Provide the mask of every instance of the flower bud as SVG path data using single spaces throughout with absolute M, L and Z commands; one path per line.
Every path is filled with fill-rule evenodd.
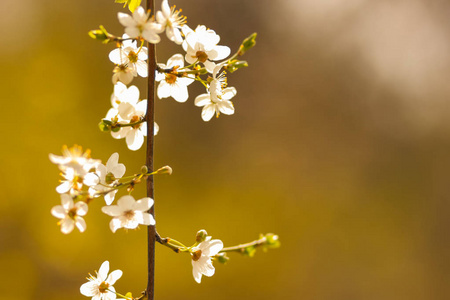
M 270 248 L 276 248 L 280 247 L 280 243 L 278 235 L 270 233 L 269 233 L 265 235 L 266 241 L 266 245 Z
M 148 173 L 148 167 L 145 165 L 141 167 L 141 173 L 144 174 Z
M 245 61 L 233 60 L 224 67 L 224 69 L 232 73 L 236 71 L 237 69 L 245 67 L 248 67 L 248 63 Z
M 173 171 L 171 167 L 169 166 L 165 166 L 161 168 L 156 171 L 155 174 L 166 174 L 171 175 Z
M 105 122 L 107 120 L 102 120 L 98 125 L 100 130 L 103 132 L 108 132 L 112 129 L 111 128 L 110 124 L 109 124 Z
M 202 229 L 203 230 L 199 230 L 196 235 L 196 242 L 200 243 L 204 241 L 206 239 L 207 235 L 207 234 L 206 230 Z
M 256 39 L 257 33 L 254 33 L 251 35 L 243 41 L 241 45 L 239 50 L 239 54 L 237 55 L 242 55 L 248 50 L 254 46 L 255 46 L 256 42 Z
M 108 43 L 110 40 L 110 35 L 102 25 L 99 25 L 100 29 L 94 30 L 89 31 L 88 33 L 90 37 L 96 40 L 98 40 L 104 43 Z
M 224 264 L 228 262 L 229 258 L 226 254 L 227 253 L 220 253 L 215 256 L 215 257 L 218 262 Z

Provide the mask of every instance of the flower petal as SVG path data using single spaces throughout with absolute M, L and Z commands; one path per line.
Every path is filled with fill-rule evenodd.
M 121 24 L 126 27 L 130 27 L 138 25 L 136 23 L 130 15 L 120 12 L 118 14 L 118 19 Z M 129 35 L 131 36 L 129 37 L 135 37 L 133 36 Z
M 221 101 L 216 104 L 220 111 L 221 112 L 227 115 L 231 115 L 235 113 L 234 107 L 231 101 L 226 100 L 222 100 L 224 101 Z
M 199 107 L 205 106 L 205 105 L 213 103 L 211 101 L 210 94 L 200 94 L 202 95 L 197 96 L 194 102 L 195 105 Z
M 89 281 L 89 282 L 83 284 L 80 288 L 80 293 L 85 296 L 90 297 L 92 297 L 98 293 L 98 287 L 96 283 L 94 282 Z
M 77 228 L 78 228 L 80 232 L 84 232 L 85 231 L 87 226 L 85 220 L 81 217 L 76 217 L 76 219 L 75 224 Z
M 67 234 L 71 232 L 74 228 L 74 222 L 71 218 L 67 217 L 66 218 L 62 220 L 61 225 L 61 232 L 65 234 Z
M 205 122 L 210 121 L 213 116 L 215 112 L 215 105 L 213 104 L 207 104 L 209 105 L 205 105 L 202 110 L 202 115 L 201 113 L 202 118 Z
M 97 278 L 101 281 L 105 281 L 107 278 L 107 277 L 109 270 L 109 261 L 104 261 L 101 266 L 98 272 L 98 274 Z
M 142 224 L 145 225 L 152 225 L 152 226 L 156 224 L 154 217 L 151 214 L 147 213 L 142 213 L 142 220 L 143 218 Z
M 51 214 L 57 218 L 61 219 L 65 218 L 66 214 L 66 210 L 60 205 L 56 206 L 54 206 L 51 210 Z
M 153 206 L 154 202 L 152 198 L 146 197 L 147 198 L 143 198 L 137 201 L 133 204 L 132 209 L 135 210 L 143 212 L 149 211 L 148 210 Z
M 106 281 L 108 283 L 111 285 L 115 285 L 113 284 L 119 279 L 120 279 L 123 273 L 121 270 L 116 270 L 112 272 L 111 272 L 108 277 Z
M 101 208 L 102 212 L 108 215 L 113 217 L 117 217 L 121 215 L 122 215 L 123 211 L 125 210 L 116 205 L 113 205 L 109 206 L 105 206 Z

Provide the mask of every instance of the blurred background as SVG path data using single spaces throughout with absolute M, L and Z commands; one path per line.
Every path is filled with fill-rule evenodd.
M 251 66 L 229 75 L 228 84 L 237 88 L 235 115 L 203 122 L 193 100 L 205 90 L 195 83 L 189 87 L 190 99 L 181 105 L 170 98 L 156 101 L 156 120 L 161 128 L 156 140 L 155 166 L 171 165 L 174 175 L 156 177 L 156 211 L 158 232 L 191 245 L 198 230 L 203 228 L 229 246 L 256 239 L 260 233 L 278 233 L 283 247 L 265 253 L 258 251 L 253 259 L 234 254 L 227 265 L 216 264 L 216 274 L 199 285 L 193 280 L 190 259 L 159 245 L 156 255 L 156 299 L 354 299 L 448 299 L 450 294 L 449 226 L 450 204 L 450 2 L 443 0 L 375 1 L 350 0 L 227 0 L 170 0 L 170 4 L 182 8 L 191 28 L 203 23 L 221 35 L 221 43 L 235 51 L 245 36 L 258 31 L 257 45 L 244 58 Z M 124 30 L 115 17 L 118 11 L 127 11 L 111 0 L 81 1 L 0 1 L 2 31 L 0 61 L 4 71 L 1 82 L 2 122 L 0 228 L 0 299 L 85 299 L 78 287 L 107 259 L 113 269 L 122 269 L 125 275 L 115 284 L 116 290 L 138 295 L 146 286 L 146 230 L 111 233 L 108 225 L 110 218 L 99 211 L 104 201 L 94 201 L 86 218 L 88 231 L 62 235 L 49 209 L 61 202 L 55 190 L 60 178 L 58 168 L 48 160 L 48 153 L 60 154 L 61 146 L 79 144 L 92 150 L 92 156 L 105 162 L 116 151 L 130 174 L 137 172 L 145 160 L 145 150 L 129 151 L 124 142 L 99 131 L 97 125 L 110 107 L 112 65 L 107 56 L 113 47 L 90 39 L 86 33 L 102 24 L 111 32 L 120 35 Z M 172 54 L 184 52 L 165 38 L 157 47 L 159 62 L 165 62 Z M 139 77 L 133 81 L 145 95 L 145 80 Z M 137 198 L 145 195 L 143 185 L 134 192 Z

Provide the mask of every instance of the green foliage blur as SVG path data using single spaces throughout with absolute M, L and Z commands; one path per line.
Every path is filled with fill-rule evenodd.
M 197 231 L 204 228 L 214 238 L 221 238 L 227 247 L 253 240 L 261 233 L 273 232 L 279 235 L 283 246 L 266 252 L 257 250 L 253 258 L 229 252 L 226 265 L 216 263 L 216 274 L 199 285 L 193 279 L 190 259 L 161 246 L 156 249 L 156 298 L 165 300 L 186 299 L 305 299 L 385 299 L 446 299 L 450 293 L 450 266 L 448 229 L 450 225 L 450 113 L 448 79 L 450 75 L 449 2 L 416 0 L 406 2 L 372 1 L 259 0 L 255 1 L 185 0 L 170 0 L 170 4 L 182 8 L 192 29 L 199 23 L 215 30 L 234 53 L 244 38 L 257 31 L 258 43 L 244 57 L 249 66 L 229 75 L 228 84 L 236 87 L 235 114 L 203 122 L 193 101 L 205 88 L 194 84 L 189 87 L 190 99 L 181 105 L 172 99 L 156 100 L 156 120 L 161 129 L 156 139 L 155 167 L 170 165 L 174 173 L 156 177 L 156 219 L 159 233 L 192 245 Z M 104 45 L 90 38 L 87 33 L 103 24 L 109 32 L 120 35 L 124 30 L 115 17 L 118 11 L 130 12 L 112 0 L 80 1 L 1 1 L 0 25 L 3 30 L 0 49 L 2 122 L 0 228 L 0 299 L 28 300 L 85 299 L 78 289 L 105 259 L 125 274 L 115 285 L 117 291 L 139 295 L 146 283 L 146 230 L 110 232 L 109 217 L 101 213 L 102 199 L 89 206 L 86 232 L 62 235 L 49 209 L 61 202 L 55 190 L 59 180 L 58 169 L 49 162 L 48 153 L 60 154 L 61 146 L 77 144 L 92 150 L 92 156 L 105 162 L 116 151 L 130 174 L 138 172 L 145 160 L 145 149 L 134 152 L 127 149 L 124 140 L 116 140 L 97 128 L 110 106 L 112 63 L 107 59 L 113 45 Z M 183 49 L 164 38 L 157 47 L 158 59 L 163 63 L 175 53 L 183 53 Z M 134 80 L 144 96 L 145 79 Z M 137 186 L 135 197 L 145 196 L 145 187 Z

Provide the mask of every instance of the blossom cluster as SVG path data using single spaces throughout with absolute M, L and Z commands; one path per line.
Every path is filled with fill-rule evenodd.
M 144 198 L 137 201 L 130 195 L 123 196 L 117 201 L 117 205 L 112 205 L 119 187 L 124 185 L 119 181 L 125 173 L 126 169 L 125 165 L 118 162 L 119 158 L 118 153 L 113 153 L 104 166 L 100 160 L 90 158 L 90 150 L 83 152 L 82 147 L 76 145 L 70 148 L 63 146 L 63 156 L 59 156 L 52 154 L 49 155 L 50 160 L 58 166 L 61 172 L 63 179 L 56 190 L 61 196 L 61 204 L 52 208 L 51 212 L 56 218 L 60 219 L 61 231 L 66 234 L 69 233 L 76 227 L 82 232 L 86 230 L 86 223 L 83 217 L 88 213 L 88 205 L 92 199 L 103 196 L 107 206 L 102 207 L 102 211 L 113 218 L 110 223 L 110 227 L 113 232 L 120 228 L 132 229 L 137 228 L 139 224 L 146 225 L 155 225 L 155 219 L 147 212 L 152 206 L 154 201 L 150 198 Z M 76 204 L 73 199 L 77 200 Z
M 194 30 L 186 24 L 186 18 L 180 14 L 182 10 L 176 10 L 175 6 L 170 7 L 167 0 L 162 0 L 161 9 L 152 16 L 140 6 L 134 9 L 132 15 L 118 12 L 118 20 L 124 27 L 124 34 L 120 37 L 111 35 L 102 26 L 100 30 L 94 30 L 90 32 L 91 36 L 104 42 L 115 42 L 118 47 L 109 52 L 109 58 L 114 64 L 112 80 L 114 87 L 112 98 L 112 107 L 100 124 L 100 130 L 111 132 L 112 137 L 118 139 L 125 138 L 129 150 L 140 150 L 147 132 L 147 128 L 145 120 L 147 101 L 139 99 L 139 89 L 134 85 L 127 87 L 135 77 L 148 77 L 148 48 L 144 46 L 145 42 L 156 44 L 161 41 L 160 35 L 165 32 L 168 39 L 181 47 L 185 54 L 177 53 L 170 57 L 166 63 L 157 63 L 155 79 L 159 83 L 157 89 L 157 96 L 161 99 L 172 97 L 175 101 L 182 103 L 189 99 L 188 86 L 195 81 L 200 82 L 206 89 L 206 93 L 200 95 L 195 98 L 194 104 L 202 109 L 201 116 L 204 121 L 210 121 L 215 114 L 217 118 L 221 114 L 232 115 L 235 111 L 234 106 L 231 100 L 237 93 L 235 87 L 227 87 L 226 70 L 234 71 L 240 67 L 247 66 L 246 62 L 237 60 L 236 57 L 243 55 L 245 51 L 253 46 L 255 35 L 251 37 L 251 43 L 243 43 L 237 53 L 230 57 L 231 50 L 227 46 L 219 45 L 220 37 L 215 31 L 199 24 Z M 160 129 L 155 122 L 155 135 Z M 202 79 L 202 75 L 208 76 Z
M 149 78 L 149 50 L 144 43 L 158 44 L 164 31 L 168 39 L 181 47 L 183 52 L 172 55 L 166 63 L 156 63 L 155 80 L 158 84 L 156 95 L 161 99 L 170 97 L 181 104 L 189 99 L 188 87 L 195 81 L 200 82 L 206 89 L 205 93 L 195 96 L 194 105 L 202 108 L 201 117 L 204 121 L 210 121 L 214 116 L 234 114 L 235 110 L 231 99 L 238 93 L 234 87 L 228 87 L 227 72 L 233 72 L 242 67 L 247 67 L 247 62 L 236 59 L 255 45 L 256 33 L 245 39 L 235 54 L 231 56 L 230 48 L 220 44 L 220 36 L 213 30 L 199 24 L 194 30 L 186 24 L 186 17 L 181 15 L 181 11 L 169 6 L 168 0 L 162 0 L 161 10 L 153 14 L 140 6 L 141 0 L 115 0 L 128 6 L 133 14 L 118 12 L 118 21 L 124 28 L 124 33 L 119 36 L 115 36 L 107 32 L 103 26 L 90 32 L 90 36 L 105 43 L 113 42 L 118 46 L 109 53 L 109 59 L 114 65 L 112 73 L 113 92 L 110 99 L 111 107 L 98 126 L 102 131 L 110 132 L 114 139 L 125 139 L 128 149 L 135 151 L 141 148 L 147 135 L 147 99 L 141 99 L 139 88 L 131 84 L 136 77 Z M 49 158 L 60 169 L 62 178 L 56 189 L 61 198 L 61 205 L 53 206 L 50 214 L 59 219 L 58 224 L 62 233 L 67 234 L 76 228 L 83 233 L 87 226 L 84 218 L 87 214 L 89 205 L 94 199 L 103 197 L 106 205 L 102 206 L 101 211 L 112 218 L 109 224 L 110 229 L 114 234 L 119 228 L 136 229 L 139 225 L 154 226 L 156 222 L 150 211 L 155 201 L 148 197 L 136 200 L 132 195 L 135 185 L 156 174 L 172 174 L 172 168 L 165 166 L 155 171 L 149 170 L 147 166 L 143 166 L 140 173 L 125 177 L 126 166 L 119 162 L 119 153 L 113 153 L 104 165 L 99 159 L 90 158 L 90 150 L 83 151 L 82 147 L 76 145 L 70 148 L 63 146 L 63 156 L 50 154 Z M 171 238 L 161 238 L 155 231 L 157 241 L 178 253 L 183 252 L 190 255 L 194 280 L 200 284 L 202 276 L 211 276 L 215 274 L 214 261 L 225 263 L 228 259 L 226 252 L 236 251 L 251 257 L 259 245 L 265 248 L 278 247 L 278 237 L 272 234 L 268 234 L 253 242 L 234 247 L 224 248 L 223 241 L 209 237 L 205 230 L 200 230 L 196 236 L 195 243 L 189 247 Z M 123 275 L 120 269 L 109 273 L 109 261 L 104 261 L 95 277 L 89 274 L 88 281 L 80 287 L 80 293 L 95 300 L 115 300 L 118 296 L 127 299 L 145 299 L 145 292 L 140 298 L 133 298 L 129 292 L 125 295 L 117 293 L 113 285 Z M 127 193 L 116 200 L 116 196 L 120 189 L 126 189 Z M 153 135 L 157 135 L 159 130 L 158 124 L 153 123 Z

